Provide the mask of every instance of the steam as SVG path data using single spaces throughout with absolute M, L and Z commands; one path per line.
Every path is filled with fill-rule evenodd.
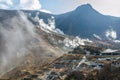
M 57 28 L 56 28 L 55 24 L 55 20 L 53 16 L 52 15 L 50 19 L 48 19 L 48 24 L 45 23 L 43 19 L 39 19 L 39 16 L 37 16 L 41 13 L 38 12 L 36 15 L 36 16 L 33 20 L 39 24 L 38 27 L 39 28 L 48 33 L 54 32 L 60 34 L 64 34 L 64 32 Z
M 34 30 L 34 25 L 27 19 L 26 15 L 22 12 L 18 11 L 18 15 L 15 16 L 11 18 L 11 17 L 7 19 L 6 19 L 1 23 L 0 24 L 0 75 L 3 72 L 7 71 L 9 66 L 10 69 L 10 67 L 14 67 L 12 66 L 16 64 L 12 64 L 16 62 L 15 61 L 22 56 L 26 55 L 28 53 L 28 49 L 27 47 L 30 43 L 32 39 L 33 36 L 35 35 Z
M 102 39 L 99 35 L 95 34 L 93 34 L 94 37 L 100 40 L 102 40 Z
M 70 48 L 75 48 L 79 46 L 80 45 L 86 45 L 85 42 L 92 43 L 92 41 L 88 39 L 81 39 L 80 37 L 76 36 L 74 39 L 66 38 L 63 40 L 63 42 L 65 46 L 65 47 Z
M 117 32 L 115 30 L 111 29 L 109 29 L 108 31 L 107 29 L 105 36 L 106 34 L 106 36 L 109 40 L 113 40 L 117 38 Z

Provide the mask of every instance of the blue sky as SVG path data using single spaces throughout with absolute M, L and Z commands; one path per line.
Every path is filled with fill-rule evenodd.
M 59 14 L 71 11 L 75 9 L 77 7 L 81 5 L 86 4 L 88 3 L 92 5 L 94 9 L 95 9 L 101 13 L 105 15 L 119 16 L 120 18 L 120 1 L 118 0 L 0 0 L 0 8 L 3 9 L 13 9 L 17 10 L 15 9 L 20 10 L 20 9 L 29 10 L 38 10 L 46 12 L 52 12 L 52 14 Z
M 42 8 L 50 11 L 53 13 L 62 13 L 61 9 L 60 11 L 62 5 L 60 4 L 62 4 L 62 0 L 40 0 L 40 2 L 42 6 Z
M 67 12 L 73 10 L 77 7 L 81 5 L 86 4 L 88 3 L 92 5 L 92 7 L 101 13 L 105 15 L 109 15 L 116 16 L 120 17 L 120 1 L 118 0 L 40 0 L 41 4 L 42 4 L 42 8 L 46 9 L 52 12 L 53 13 L 58 14 Z
M 41 4 L 43 9 L 46 9 L 50 11 L 55 14 L 59 14 L 71 11 L 75 9 L 77 7 L 81 5 L 82 4 L 78 2 L 81 0 L 39 0 Z

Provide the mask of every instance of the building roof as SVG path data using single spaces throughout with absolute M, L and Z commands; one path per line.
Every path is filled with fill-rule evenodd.
M 102 52 L 103 53 L 111 53 L 119 51 L 117 50 L 107 49 Z

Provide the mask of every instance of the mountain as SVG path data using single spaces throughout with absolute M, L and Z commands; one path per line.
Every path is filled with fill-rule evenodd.
M 94 40 L 94 39 L 107 40 L 119 39 L 120 37 L 120 32 L 119 28 L 120 22 L 120 17 L 116 17 L 105 15 L 102 14 L 97 11 L 89 4 L 85 4 L 83 5 L 82 5 L 78 7 L 74 10 L 73 11 L 58 15 L 48 14 L 50 13 L 45 13 L 40 11 L 32 10 L 22 10 L 23 12 L 28 14 L 30 15 L 29 19 L 35 24 L 37 25 L 39 23 L 34 22 L 30 17 L 36 17 L 36 15 L 40 18 L 38 19 L 43 19 L 45 23 L 48 23 L 48 19 L 50 19 L 52 15 L 55 19 L 57 29 L 58 28 L 64 32 L 66 34 L 73 36 L 78 36 L 82 38 L 88 38 Z M 16 15 L 17 17 L 17 10 L 10 10 L 12 11 L 6 10 L 0 10 L 1 14 L 0 12 L 0 21 L 9 16 L 14 16 Z
M 68 71 L 67 72 L 70 72 L 69 68 L 74 69 L 78 69 L 76 68 L 78 67 L 74 68 L 73 63 L 74 61 L 76 66 L 75 59 L 79 59 L 76 63 L 79 64 L 80 58 L 81 55 L 67 55 L 63 55 L 63 59 L 60 55 L 67 53 L 73 49 L 76 50 L 71 52 L 75 52 L 79 50 L 75 49 L 80 45 L 86 46 L 88 45 L 97 46 L 104 48 L 111 48 L 117 51 L 120 47 L 120 45 L 109 41 L 103 42 L 102 40 L 103 38 L 107 38 L 110 40 L 116 40 L 115 42 L 120 42 L 120 41 L 115 39 L 120 39 L 119 35 L 120 31 L 119 32 L 120 18 L 117 17 L 107 16 L 101 14 L 92 8 L 92 6 L 88 4 L 79 7 L 75 10 L 64 14 L 59 15 L 55 15 L 42 12 L 33 10 L 34 11 L 28 10 L 0 10 L 0 79 L 5 77 L 5 80 L 19 80 L 27 80 L 36 79 L 40 80 L 39 77 L 45 79 L 47 75 L 54 73 L 53 70 L 61 71 L 63 71 L 60 75 L 67 74 L 66 69 L 68 69 Z M 82 52 L 85 52 L 89 54 L 90 53 L 86 50 Z M 100 40 L 91 41 L 96 38 Z M 89 46 L 88 47 L 89 50 L 93 47 Z M 57 69 L 57 68 L 61 67 L 60 70 Z M 81 46 L 80 52 L 83 47 Z M 65 71 L 61 68 L 64 67 Z M 88 39 L 82 39 L 84 38 L 90 38 Z M 68 63 L 72 63 L 69 66 Z M 51 76 L 50 79 L 48 80 L 51 80 Z M 85 57 L 82 58 L 85 59 Z M 73 59 L 73 61 L 70 60 Z M 55 68 L 56 65 L 56 69 Z
M 119 34 L 120 34 L 119 28 L 120 22 L 120 18 L 118 17 L 116 17 L 104 15 L 100 13 L 94 9 L 93 8 L 90 4 L 86 4 L 81 6 L 80 6 L 73 11 L 63 14 L 55 16 L 56 18 L 56 26 L 60 29 L 65 33 L 69 35 L 78 36 L 82 37 L 83 38 L 92 38 L 92 40 L 94 36 L 92 35 L 95 34 L 96 34 L 102 37 L 106 37 L 105 36 L 106 31 L 112 28 L 112 29 L 116 31 L 118 35 L 117 37 L 120 38 Z

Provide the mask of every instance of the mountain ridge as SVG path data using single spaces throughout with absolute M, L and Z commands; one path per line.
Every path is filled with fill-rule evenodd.
M 57 15 L 46 13 L 35 10 L 21 10 L 19 11 L 22 11 L 26 13 L 31 14 L 31 17 L 35 17 L 38 13 L 38 16 L 39 18 L 44 20 L 45 23 L 48 23 L 48 19 L 52 17 L 51 16 L 55 17 L 56 27 L 60 29 L 66 34 L 73 36 L 78 36 L 82 38 L 87 38 L 94 39 L 93 33 L 94 34 L 96 34 L 105 39 L 106 39 L 106 35 L 105 37 L 106 31 L 110 29 L 109 26 L 110 26 L 116 31 L 118 36 L 116 37 L 120 38 L 119 33 L 120 35 L 119 31 L 120 32 L 118 28 L 119 28 L 120 22 L 120 17 L 116 17 L 108 15 L 104 15 L 95 10 L 90 4 L 85 4 L 83 5 L 82 5 L 78 7 L 74 10 L 63 14 Z M 0 14 L 4 11 L 3 16 L 0 16 L 1 19 L 0 20 L 5 17 L 5 13 L 7 15 L 12 15 L 13 12 L 15 14 L 15 13 L 20 10 L 16 10 L 4 10 L 0 9 L 1 13 Z M 14 14 L 13 17 L 14 16 L 15 16 Z
M 80 6 L 73 11 L 60 15 L 59 16 L 56 20 L 57 27 L 61 29 L 62 30 L 67 34 L 75 36 L 79 36 L 85 38 L 93 38 L 93 36 L 92 35 L 96 33 L 101 34 L 99 35 L 104 34 L 105 34 L 105 32 L 108 28 L 109 30 L 109 26 L 113 26 L 113 28 L 118 27 L 119 23 L 118 25 L 118 22 L 116 26 L 114 26 L 120 19 L 119 17 L 115 17 L 106 15 L 104 15 L 100 13 L 94 9 L 92 7 L 90 4 L 87 4 Z M 60 22 L 59 20 L 60 20 L 62 19 L 64 20 Z M 86 32 L 87 30 L 87 29 L 91 32 Z M 66 17 L 63 15 L 67 15 L 67 17 Z M 101 27 L 102 25 L 102 29 Z M 117 28 L 116 30 L 118 30 Z M 65 17 L 62 17 L 63 16 Z M 92 28 L 94 29 L 91 29 Z M 89 34 L 86 34 L 87 33 Z M 85 34 L 87 35 L 84 35 Z M 88 36 L 89 35 L 91 36 Z

